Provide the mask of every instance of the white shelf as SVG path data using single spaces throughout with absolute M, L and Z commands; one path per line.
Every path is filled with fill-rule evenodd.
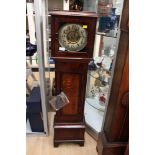
M 102 124 L 104 112 L 105 107 L 100 105 L 99 104 L 97 101 L 98 100 L 92 99 L 91 100 L 89 99 L 85 99 L 88 100 L 89 100 L 89 103 L 87 102 L 85 102 L 85 106 L 84 111 L 86 124 L 87 124 L 94 130 L 98 133 L 101 131 Z M 103 111 L 97 109 L 92 106 L 94 104 L 97 108 L 101 108 Z M 90 105 L 90 100 L 91 102 L 91 103 Z
M 101 111 L 104 112 L 105 108 L 105 106 L 101 105 L 100 104 L 98 100 L 94 98 L 86 98 L 86 101 L 88 104 L 96 109 Z

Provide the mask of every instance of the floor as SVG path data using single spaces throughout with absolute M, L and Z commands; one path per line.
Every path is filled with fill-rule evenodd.
M 85 133 L 85 143 L 84 147 L 80 147 L 79 145 L 75 144 L 67 144 L 67 143 L 59 145 L 59 147 L 58 148 L 54 148 L 53 145 L 53 126 L 52 128 L 53 122 L 53 117 L 54 113 L 52 112 L 49 113 L 49 118 L 50 132 L 49 136 L 42 136 L 40 135 L 36 136 L 32 135 L 28 135 L 26 139 L 26 151 L 27 151 L 26 155 L 97 155 L 96 146 L 97 144 L 95 140 L 87 133 Z

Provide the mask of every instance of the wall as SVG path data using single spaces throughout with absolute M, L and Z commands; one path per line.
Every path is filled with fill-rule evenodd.
M 63 7 L 63 0 L 48 0 L 48 10 L 51 11 L 53 9 L 61 9 L 62 11 Z
M 84 0 L 84 4 L 83 9 L 84 11 L 97 12 L 97 6 L 98 0 Z

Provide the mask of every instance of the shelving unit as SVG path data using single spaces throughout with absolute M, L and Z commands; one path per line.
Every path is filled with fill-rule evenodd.
M 108 102 L 111 86 L 111 82 L 113 77 L 113 73 L 115 62 L 117 48 L 117 44 L 119 39 L 119 23 L 117 23 L 116 22 L 115 29 L 107 31 L 99 31 L 98 29 L 99 25 L 99 21 L 98 19 L 97 25 L 95 42 L 94 51 L 94 62 L 97 66 L 98 63 L 98 65 L 97 69 L 93 71 L 89 70 L 88 73 L 87 78 L 87 82 L 85 106 L 85 121 L 87 126 L 87 130 L 96 140 L 97 138 L 99 133 L 103 127 L 104 123 L 104 118 L 106 111 L 106 109 Z M 113 7 L 117 7 L 117 17 L 120 18 L 121 14 L 120 15 L 122 8 L 122 0 L 113 0 Z M 86 11 L 91 9 L 91 5 L 87 5 L 87 7 L 84 7 Z M 100 97 L 103 95 L 104 96 L 105 102 L 101 101 Z M 101 14 L 100 14 L 101 17 L 105 15 Z M 100 70 L 102 73 L 98 74 Z M 95 10 L 98 12 L 98 9 Z M 89 1 L 91 0 L 87 0 L 85 1 Z M 119 21 L 118 18 L 117 21 L 118 22 Z
M 30 73 L 34 74 L 33 77 L 35 77 L 35 80 L 38 81 L 38 85 L 40 89 L 41 104 L 41 108 L 42 110 L 41 114 L 43 125 L 43 131 L 39 132 L 35 132 L 31 130 L 31 128 L 29 120 L 27 120 L 26 125 L 26 132 L 27 134 L 31 134 L 48 135 L 48 126 L 47 107 L 48 102 L 47 93 L 47 85 L 45 75 L 45 56 L 44 56 L 48 51 L 48 45 L 46 41 L 46 22 L 47 24 L 46 17 L 47 14 L 45 9 L 47 4 L 47 1 L 45 0 L 34 0 L 34 12 L 32 16 L 34 16 L 35 20 L 36 37 L 37 51 L 34 55 L 30 57 L 26 57 L 26 61 L 28 66 L 29 66 Z M 32 91 L 33 86 L 33 82 L 31 79 L 30 82 L 30 90 Z M 37 68 L 38 69 L 38 73 L 33 73 L 33 68 Z M 28 81 L 28 77 L 30 76 L 27 76 L 27 83 Z M 30 92 L 30 96 L 31 94 L 33 92 Z M 48 67 L 48 63 L 46 66 Z M 33 2 L 28 2 L 31 3 Z
M 101 126 L 103 119 L 104 112 L 105 110 L 105 106 L 102 106 L 100 105 L 98 100 L 97 99 L 87 98 L 86 97 L 85 106 L 85 113 L 84 111 L 85 115 L 86 125 L 90 127 L 88 128 L 92 128 L 93 126 L 93 130 L 95 133 L 96 136 L 101 130 Z
M 101 130 L 103 125 L 103 121 L 106 110 L 106 108 L 110 91 L 111 79 L 113 78 L 111 77 L 112 71 L 112 65 L 114 68 L 113 64 L 111 64 L 113 60 L 115 57 L 113 56 L 108 58 L 112 60 L 111 61 L 107 66 L 110 64 L 110 66 L 105 68 L 103 67 L 104 68 L 99 67 L 97 70 L 93 71 L 88 71 L 87 80 L 87 88 L 85 106 L 85 120 L 86 124 L 88 127 L 88 131 L 96 140 L 98 136 L 98 135 Z M 104 96 L 105 100 L 105 102 L 100 101 L 100 96 Z M 98 58 L 93 58 L 97 60 L 101 59 L 101 57 L 100 57 L 96 57 Z M 101 71 L 100 75 L 98 74 L 99 70 L 101 70 Z M 118 39 L 116 38 L 115 38 L 116 40 Z M 108 57 L 106 55 L 107 59 Z

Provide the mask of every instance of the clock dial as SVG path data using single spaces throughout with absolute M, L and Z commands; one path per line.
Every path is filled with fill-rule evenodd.
M 78 24 L 64 24 L 64 25 L 60 27 L 59 34 L 59 44 L 63 47 L 68 51 L 77 52 L 81 50 L 86 46 L 87 42 L 87 33 L 86 29 L 84 29 L 82 25 Z

